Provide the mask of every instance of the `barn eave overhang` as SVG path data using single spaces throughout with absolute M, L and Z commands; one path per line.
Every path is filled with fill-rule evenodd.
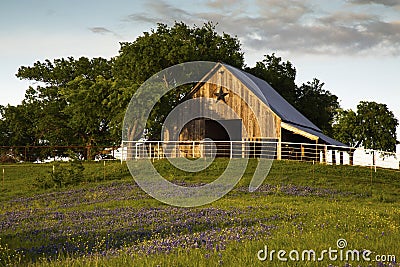
M 320 138 L 318 136 L 311 134 L 296 127 L 292 125 L 290 125 L 284 122 L 281 122 L 281 128 L 282 128 L 294 133 L 294 134 L 298 134 L 307 138 L 314 141 L 316 141 Z

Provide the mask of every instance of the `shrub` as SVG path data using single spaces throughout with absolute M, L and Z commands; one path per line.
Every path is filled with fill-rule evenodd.
M 0 156 L 0 163 L 16 163 L 17 161 L 13 156 L 9 155 L 3 155 L 5 154 L 1 155 Z
M 84 167 L 82 163 L 77 156 L 73 152 L 69 152 L 70 161 L 67 166 L 58 162 L 54 162 L 53 169 L 50 173 L 49 171 L 49 176 L 45 177 L 41 177 L 36 179 L 37 185 L 40 188 L 46 189 L 48 188 L 55 187 L 59 188 L 66 187 L 72 185 L 77 185 L 84 180 L 84 174 L 83 176 Z

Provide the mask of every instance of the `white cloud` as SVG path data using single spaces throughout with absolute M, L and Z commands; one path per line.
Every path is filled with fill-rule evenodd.
M 110 34 L 119 39 L 123 39 L 122 36 L 113 31 L 108 29 L 104 27 L 92 27 L 88 29 L 93 33 L 103 35 Z
M 225 0 L 207 2 L 208 6 L 216 7 L 208 12 L 190 12 L 166 3 L 162 0 L 156 0 L 146 6 L 150 9 L 149 13 L 130 14 L 129 19 L 136 22 L 145 22 L 154 24 L 158 22 L 172 24 L 176 21 L 183 21 L 190 25 L 200 25 L 204 22 L 211 21 L 218 23 L 218 30 L 238 36 L 246 48 L 256 50 L 270 50 L 294 53 L 355 54 L 378 53 L 382 55 L 400 55 L 400 30 L 399 23 L 395 21 L 385 21 L 377 15 L 354 10 L 338 11 L 333 11 L 325 13 L 315 13 L 315 8 L 310 1 L 298 1 L 292 0 L 288 1 L 272 0 L 263 1 L 257 0 L 248 5 L 254 10 L 240 10 L 235 1 Z M 233 3 L 230 12 L 226 12 L 222 9 L 229 3 Z M 392 0 L 380 1 L 386 5 L 393 5 Z M 350 0 L 355 3 L 359 0 Z M 232 17 L 232 13 L 237 14 Z
M 88 29 L 90 30 L 90 31 L 94 33 L 101 34 L 113 33 L 113 32 L 103 27 L 93 27 Z
M 400 6 L 400 2 L 397 0 L 347 0 L 347 2 L 355 4 L 363 5 L 370 4 L 375 4 L 387 6 L 391 7 Z

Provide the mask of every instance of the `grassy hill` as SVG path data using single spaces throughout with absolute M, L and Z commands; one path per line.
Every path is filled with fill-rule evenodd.
M 392 254 L 400 259 L 400 173 L 395 171 L 348 166 L 336 166 L 314 165 L 309 163 L 278 161 L 273 164 L 271 171 L 264 183 L 256 192 L 249 193 L 247 189 L 258 160 L 251 160 L 243 178 L 229 194 L 219 200 L 208 205 L 196 208 L 178 208 L 165 205 L 150 197 L 135 184 L 125 164 L 118 162 L 84 162 L 84 180 L 78 185 L 61 188 L 42 189 L 36 185 L 41 178 L 49 176 L 53 169 L 53 164 L 2 165 L 5 171 L 5 178 L 1 188 L 0 205 L 0 265 L 13 264 L 45 266 L 158 266 L 329 266 L 344 266 L 348 261 L 354 266 L 377 266 L 376 255 L 393 262 Z M 155 161 L 154 165 L 164 177 L 181 184 L 198 184 L 213 181 L 222 173 L 229 161 L 218 158 L 210 167 L 200 173 L 186 173 L 174 168 L 165 160 Z M 346 250 L 371 251 L 369 262 L 364 259 L 350 261 L 340 260 L 340 251 L 346 255 Z M 338 259 L 331 261 L 326 253 L 322 261 L 318 261 L 323 250 L 338 249 Z M 316 253 L 316 260 L 301 260 L 301 251 L 313 249 Z M 289 259 L 289 252 L 295 250 L 300 252 L 298 261 Z M 285 250 L 287 262 L 278 260 L 278 250 Z M 268 257 L 264 262 L 258 259 L 257 254 L 264 256 L 265 245 L 268 249 Z M 345 248 L 339 249 L 336 242 L 340 239 L 348 241 Z

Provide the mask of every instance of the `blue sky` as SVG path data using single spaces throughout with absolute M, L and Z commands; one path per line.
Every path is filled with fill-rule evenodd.
M 237 35 L 241 42 L 247 66 L 252 66 L 266 54 L 274 52 L 285 60 L 291 61 L 297 69 L 297 84 L 317 78 L 326 83 L 324 87 L 339 97 L 342 107 L 355 109 L 359 101 L 364 100 L 384 103 L 400 118 L 400 0 L 333 0 L 327 1 L 307 0 L 303 1 L 289 0 L 260 0 L 244 1 L 232 0 L 172 1 L 162 0 L 140 1 L 116 0 L 112 1 L 76 0 L 65 1 L 57 0 L 1 0 L 0 7 L 0 105 L 20 103 L 28 86 L 33 84 L 16 79 L 15 74 L 20 66 L 28 66 L 37 61 L 72 56 L 103 57 L 108 58 L 118 55 L 119 41 L 132 41 L 143 32 L 156 27 L 156 23 L 160 22 L 172 25 L 174 21 L 183 21 L 190 25 L 200 25 L 209 20 L 218 23 L 217 31 Z M 400 140 L 400 128 L 398 134 Z

